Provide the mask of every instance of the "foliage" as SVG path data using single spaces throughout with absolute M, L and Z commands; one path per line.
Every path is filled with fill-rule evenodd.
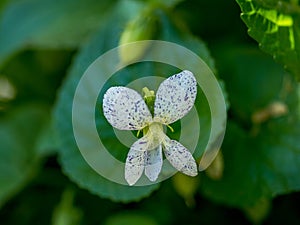
M 249 28 L 249 33 L 254 39 L 258 41 L 261 48 L 272 55 L 274 59 L 283 64 L 285 68 L 300 78 L 300 70 L 299 66 L 300 61 L 300 57 L 299 53 L 300 49 L 300 7 L 298 1 L 283 1 L 271 0 L 267 1 L 257 0 L 237 0 L 241 7 L 242 11 L 242 18 Z
M 7 0 L 0 3 L 0 213 L 1 224 L 31 224 L 38 220 L 43 224 L 218 224 L 280 224 L 297 224 L 300 218 L 297 213 L 300 187 L 299 173 L 300 169 L 300 88 L 298 81 L 300 77 L 300 4 L 299 0 L 259 0 L 215 1 L 177 0 L 160 1 L 120 0 L 111 1 L 81 0 L 54 1 L 48 0 Z M 74 94 L 79 80 L 92 62 L 101 55 L 120 44 L 147 39 L 153 39 L 173 42 L 186 47 L 201 57 L 215 74 L 226 98 L 228 114 L 227 129 L 221 152 L 208 170 L 200 173 L 195 179 L 179 174 L 164 182 L 148 186 L 131 187 L 115 183 L 97 174 L 88 164 L 81 155 L 74 137 L 72 123 L 72 107 Z M 116 133 L 101 113 L 103 94 L 108 88 L 115 85 L 125 86 L 134 80 L 152 75 L 165 78 L 177 72 L 177 68 L 160 63 L 144 62 L 127 66 L 108 79 L 99 94 L 95 109 L 95 122 L 101 140 L 114 158 L 124 162 L 129 149 L 118 139 Z M 212 119 L 204 93 L 199 89 L 195 106 L 201 123 L 200 140 L 193 156 L 200 160 L 207 143 Z M 140 48 L 136 54 L 120 53 L 123 64 L 141 57 L 148 48 Z M 179 139 L 180 129 L 184 124 L 177 122 L 171 125 L 176 132 L 167 131 L 170 138 Z M 188 139 L 181 143 L 187 145 L 191 144 Z M 190 121 L 188 126 L 194 126 L 194 121 Z M 246 29 L 254 41 L 247 35 Z M 99 76 L 99 81 L 106 78 Z

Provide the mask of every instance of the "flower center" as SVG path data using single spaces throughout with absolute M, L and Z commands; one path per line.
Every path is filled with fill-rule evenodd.
M 162 124 L 157 122 L 153 122 L 148 126 L 143 129 L 144 136 L 147 135 L 150 140 L 151 145 L 149 146 L 149 150 L 157 148 L 163 142 L 165 138 L 165 134 L 163 130 L 163 126 Z
M 150 149 L 154 149 L 158 147 L 164 140 L 166 135 L 164 132 L 163 124 L 162 124 L 158 122 L 151 122 L 149 125 L 142 129 L 143 133 L 143 137 L 147 135 L 150 140 L 151 146 L 148 148 Z M 144 98 L 145 102 L 149 109 L 152 114 L 153 116 L 154 114 L 154 108 L 155 96 L 155 92 L 152 90 L 150 90 L 146 87 L 145 86 L 142 90 L 144 93 Z M 171 126 L 167 125 L 166 126 L 173 132 L 174 132 L 173 128 Z M 137 136 L 139 136 L 140 130 L 139 130 L 137 134 Z

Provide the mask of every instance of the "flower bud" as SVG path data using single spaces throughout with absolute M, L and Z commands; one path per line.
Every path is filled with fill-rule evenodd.
M 138 59 L 142 58 L 149 46 L 148 44 L 141 44 L 123 45 L 125 44 L 138 41 L 145 40 L 151 40 L 155 36 L 157 24 L 157 20 L 155 16 L 150 14 L 154 11 L 152 11 L 149 13 L 142 14 L 130 22 L 126 25 L 125 29 L 121 35 L 119 43 L 121 45 L 119 52 L 120 59 L 122 64 L 127 64 L 132 62 Z
M 185 201 L 186 205 L 190 207 L 194 206 L 195 202 L 194 201 L 194 195 L 196 194 L 199 184 L 199 177 L 193 177 L 187 176 L 181 173 L 177 173 L 173 178 L 173 184 L 176 191 Z
M 222 178 L 224 169 L 224 160 L 223 155 L 221 151 L 220 150 L 216 157 L 212 163 L 205 171 L 207 176 L 214 180 L 220 180 Z

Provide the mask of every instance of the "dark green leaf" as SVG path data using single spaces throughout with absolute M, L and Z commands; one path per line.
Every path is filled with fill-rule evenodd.
M 35 101 L 52 103 L 55 98 L 57 90 L 66 71 L 67 67 L 70 63 L 73 52 L 60 50 L 40 50 L 38 51 L 25 51 L 10 60 L 4 67 L 2 71 L 3 75 L 10 81 L 16 90 L 16 97 L 13 102 L 16 104 Z
M 167 7 L 173 7 L 182 2 L 186 0 L 167 0 L 163 1 L 155 0 L 150 0 L 150 2 L 153 2 L 155 4 L 162 4 L 166 6 Z
M 0 206 L 4 203 L 22 188 L 33 176 L 37 171 L 40 160 L 41 159 L 39 154 L 36 150 L 36 140 L 46 120 L 49 119 L 49 115 L 45 109 L 45 108 L 35 105 L 34 106 L 30 105 L 22 108 L 18 108 L 8 116 L 1 119 L 0 124 L 0 175 L 0 183 L 1 187 L 0 192 Z
M 237 116 L 235 120 L 240 122 L 239 124 L 230 120 L 222 148 L 224 156 L 224 173 L 222 178 L 218 181 L 214 181 L 203 175 L 201 188 L 204 194 L 217 201 L 227 204 L 245 208 L 254 207 L 258 204 L 261 199 L 270 199 L 277 195 L 294 191 L 300 190 L 300 181 L 297 177 L 300 169 L 300 147 L 299 143 L 300 127 L 300 120 L 297 116 L 297 109 L 299 109 L 299 100 L 297 94 L 297 84 L 290 76 L 286 74 L 270 59 L 254 50 L 237 50 L 233 49 L 230 53 L 224 54 L 224 64 L 228 70 L 221 71 L 221 76 L 228 85 L 228 90 L 231 103 L 231 114 Z M 289 110 L 277 118 L 269 114 L 265 121 L 260 124 L 251 124 L 250 115 L 260 108 L 265 106 L 274 101 L 279 101 Z
M 157 223 L 150 217 L 143 215 L 139 215 L 135 213 L 122 213 L 120 214 L 114 215 L 105 222 L 105 225 L 129 225 L 127 224 L 134 225 L 157 225 Z
M 227 44 L 226 47 L 221 49 L 222 50 L 218 57 L 219 70 L 221 78 L 225 81 L 229 96 L 230 106 L 234 114 L 240 118 L 249 121 L 253 113 L 257 110 L 264 107 L 277 97 L 280 95 L 283 79 L 284 71 L 282 67 L 274 62 L 271 57 L 261 52 L 257 48 L 232 46 Z
M 298 140 L 300 133 L 300 121 L 296 122 L 287 118 L 280 121 L 273 121 L 261 129 L 258 136 L 252 137 L 234 123 L 229 124 L 223 148 L 225 163 L 224 177 L 219 181 L 213 181 L 207 178 L 203 178 L 202 189 L 203 193 L 213 199 L 231 205 L 243 207 L 253 206 L 262 198 L 271 198 L 277 195 L 299 190 L 300 188 L 300 182 L 298 178 L 300 167 L 300 148 Z

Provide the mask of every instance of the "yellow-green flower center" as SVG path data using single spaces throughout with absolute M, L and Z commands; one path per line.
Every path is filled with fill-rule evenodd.
M 165 135 L 163 127 L 163 124 L 162 124 L 158 122 L 151 122 L 149 125 L 142 129 L 144 137 L 146 135 L 147 135 L 151 138 L 154 144 L 153 145 L 157 146 L 159 143 L 160 145 L 163 140 Z M 144 99 L 152 115 L 154 114 L 154 108 L 155 96 L 155 92 L 152 90 L 150 90 L 146 87 L 145 86 L 142 90 L 144 93 Z M 173 132 L 174 132 L 173 128 L 171 126 L 167 125 L 166 126 Z M 140 131 L 138 131 L 137 136 L 139 136 Z
M 150 144 L 149 149 L 154 149 L 158 147 L 164 140 L 165 138 L 165 134 L 163 129 L 163 125 L 161 123 L 153 122 L 150 125 L 143 129 L 144 137 L 146 134 L 151 141 L 149 142 Z

